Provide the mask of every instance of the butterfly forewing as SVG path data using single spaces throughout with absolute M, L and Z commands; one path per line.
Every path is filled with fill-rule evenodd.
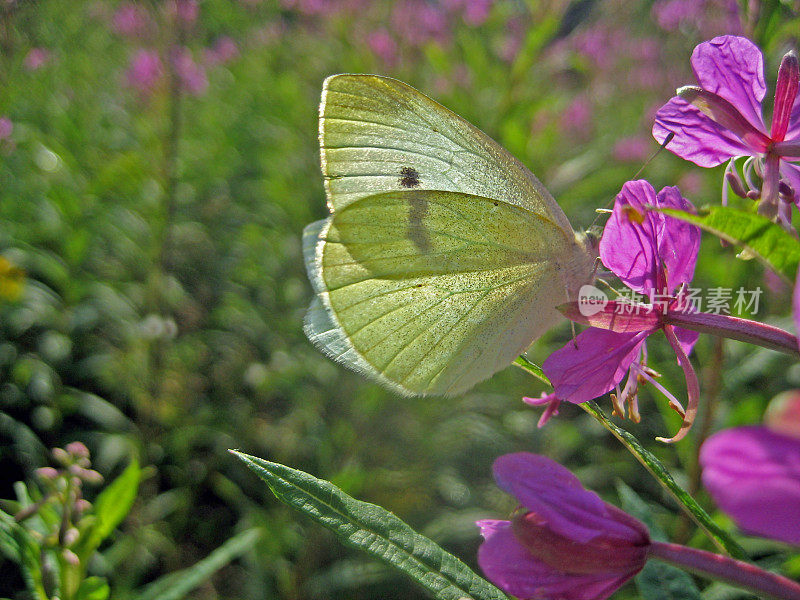
M 320 140 L 322 169 L 330 207 L 334 212 L 359 198 L 388 191 L 408 189 L 456 191 L 515 204 L 552 220 L 568 235 L 572 237 L 572 229 L 562 210 L 537 178 L 514 157 L 481 131 L 451 111 L 404 83 L 387 77 L 343 74 L 331 76 L 324 81 L 320 114 Z

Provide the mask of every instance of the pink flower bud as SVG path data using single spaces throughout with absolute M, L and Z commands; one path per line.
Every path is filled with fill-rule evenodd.
M 80 566 L 80 561 L 78 556 L 72 551 L 68 549 L 64 549 L 62 552 L 62 556 L 66 563 L 74 567 Z
M 36 469 L 35 473 L 38 478 L 44 481 L 53 481 L 58 478 L 59 472 L 55 469 L 51 467 L 44 467 Z
M 88 449 L 83 443 L 79 441 L 75 441 L 70 443 L 65 447 L 66 451 L 76 457 L 81 458 L 89 458 L 90 454 Z
M 63 544 L 68 547 L 73 545 L 78 539 L 80 534 L 77 528 L 73 527 L 67 529 L 64 535 Z
M 603 501 L 594 493 L 583 488 L 580 483 L 567 469 L 545 457 L 527 453 L 517 453 L 500 457 L 494 464 L 495 478 L 499 486 L 516 497 L 525 508 L 510 521 L 483 520 L 477 523 L 485 540 L 479 550 L 478 561 L 487 577 L 506 592 L 520 598 L 558 598 L 562 600 L 603 600 L 642 569 L 647 559 L 650 543 L 648 530 L 641 522 Z
M 65 466 L 69 465 L 72 461 L 70 456 L 67 451 L 61 448 L 52 448 L 52 454 L 53 458 L 59 463 Z
M 800 439 L 800 390 L 790 390 L 780 394 L 771 400 L 764 417 L 764 423 L 769 429 L 782 434 Z

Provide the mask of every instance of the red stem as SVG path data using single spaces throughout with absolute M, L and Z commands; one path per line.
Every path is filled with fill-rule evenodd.
M 765 595 L 780 600 L 800 600 L 800 584 L 780 575 L 760 569 L 752 564 L 702 550 L 674 544 L 654 541 L 650 545 L 649 556 L 680 567 L 694 573 L 730 583 L 747 590 L 752 591 L 761 596 Z
M 668 311 L 662 317 L 662 323 L 674 325 L 703 333 L 707 333 L 758 345 L 773 350 L 782 352 L 800 358 L 797 338 L 788 332 L 777 327 L 758 322 L 720 314 Z

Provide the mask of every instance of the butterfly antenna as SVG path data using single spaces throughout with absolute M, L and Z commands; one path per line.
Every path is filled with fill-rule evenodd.
M 671 142 L 675 135 L 674 132 L 670 132 L 659 146 L 642 165 L 633 176 L 631 179 L 636 179 L 660 152 L 665 149 L 667 145 Z M 601 214 L 609 212 L 609 208 L 613 203 L 615 199 L 611 199 L 604 208 L 596 210 L 597 214 L 592 224 L 594 227 Z

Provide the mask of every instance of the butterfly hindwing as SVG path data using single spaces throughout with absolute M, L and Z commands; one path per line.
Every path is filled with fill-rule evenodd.
M 555 224 L 535 214 L 507 203 L 454 192 L 402 191 L 374 195 L 352 203 L 323 222 L 308 227 L 307 259 L 319 304 L 312 307 L 305 325 L 308 336 L 330 356 L 382 381 L 385 385 L 407 394 L 458 394 L 510 363 L 535 338 L 560 318 L 553 307 L 567 298 L 558 263 L 552 260 L 553 244 L 562 244 L 561 252 L 567 252 L 567 241 Z

